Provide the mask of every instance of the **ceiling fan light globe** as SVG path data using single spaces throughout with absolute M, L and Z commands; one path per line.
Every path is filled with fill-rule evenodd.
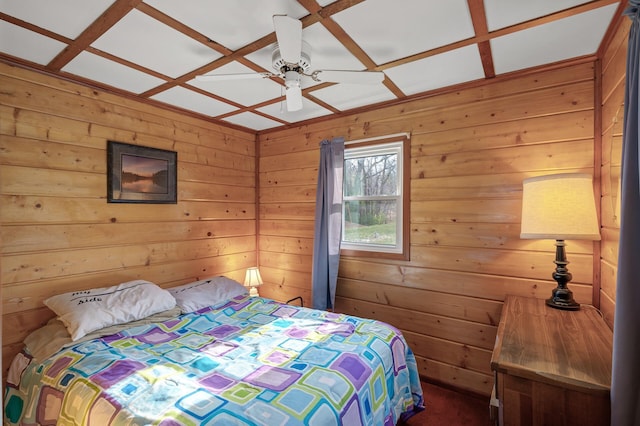
M 287 111 L 291 112 L 301 110 L 303 105 L 302 104 L 302 93 L 299 84 L 297 85 L 287 86 L 285 93 L 286 99 Z
M 288 89 L 289 88 L 295 87 L 300 88 L 301 84 L 300 79 L 300 74 L 296 71 L 286 71 L 284 74 L 285 85 Z

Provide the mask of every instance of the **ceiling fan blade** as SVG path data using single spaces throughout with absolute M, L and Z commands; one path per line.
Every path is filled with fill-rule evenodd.
M 221 81 L 232 80 L 255 79 L 272 77 L 278 75 L 269 72 L 265 72 L 259 73 L 255 73 L 249 73 L 227 74 L 219 74 L 199 75 L 195 77 L 196 80 L 201 81 Z
M 273 22 L 281 58 L 287 63 L 294 64 L 299 64 L 302 47 L 302 23 L 298 20 L 285 15 L 273 15 Z
M 374 71 L 355 71 L 333 70 L 317 70 L 312 73 L 312 77 L 315 81 L 324 82 L 340 83 L 359 84 L 375 84 L 380 83 L 384 80 L 385 76 L 384 72 Z
M 287 108 L 287 111 L 291 112 L 301 110 L 303 105 L 302 104 L 302 94 L 300 86 L 292 86 L 286 88 L 285 92 Z

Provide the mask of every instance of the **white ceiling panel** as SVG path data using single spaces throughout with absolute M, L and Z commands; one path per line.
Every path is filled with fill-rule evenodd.
M 0 51 L 4 53 L 42 65 L 46 64 L 58 55 L 67 45 L 58 41 L 4 21 L 0 21 Z
M 198 42 L 137 10 L 133 10 L 129 13 L 108 31 L 95 41 L 92 46 L 131 62 L 139 64 L 149 69 L 171 77 L 177 77 L 206 64 L 223 55 L 210 49 Z
M 376 64 L 382 64 L 441 46 L 472 37 L 474 32 L 470 14 L 466 0 L 407 0 L 390 2 L 386 0 L 368 0 L 360 3 L 337 14 L 332 18 L 360 45 Z
M 158 78 L 110 60 L 104 58 L 88 52 L 82 52 L 62 69 L 63 72 L 67 72 L 115 87 L 116 88 L 139 94 L 159 85 L 165 81 Z
M 529 0 L 484 0 L 484 2 L 489 30 L 492 31 L 540 17 L 575 6 L 589 2 L 585 0 L 537 0 L 533 1 Z
M 266 71 L 274 73 L 278 72 L 279 70 L 274 69 L 272 65 L 272 55 L 275 43 L 269 45 L 251 53 L 244 57 L 249 60 L 255 64 L 261 66 Z
M 245 112 L 238 114 L 234 115 L 224 118 L 224 121 L 240 126 L 257 130 L 263 130 L 276 127 L 281 125 L 282 123 L 262 116 L 251 112 Z
M 5 13 L 27 22 L 74 40 L 79 35 L 91 24 L 112 4 L 115 0 L 57 0 L 53 1 L 33 0 L 0 0 L 0 10 Z
M 323 7 L 327 6 L 328 5 L 336 2 L 338 0 L 316 0 L 319 5 Z
M 238 108 L 236 108 L 230 105 L 185 88 L 178 86 L 152 96 L 151 98 L 168 104 L 203 114 L 207 116 L 216 116 L 228 113 Z
M 229 49 L 236 50 L 248 44 L 273 32 L 273 26 L 272 15 L 277 14 L 283 14 L 296 18 L 300 18 L 310 13 L 295 0 L 214 0 L 145 0 L 146 3 L 184 23 L 190 27 Z
M 202 81 L 192 80 L 187 83 L 245 106 L 255 105 L 281 95 L 282 85 L 268 78 L 260 79 L 233 80 L 219 81 Z M 227 74 L 255 74 L 253 70 L 237 62 L 232 62 L 228 64 L 218 68 L 213 72 L 207 73 L 208 75 Z
M 595 53 L 598 48 L 613 14 L 617 7 L 617 3 L 601 8 L 500 37 L 491 40 L 491 49 L 493 54 L 496 73 L 504 73 Z
M 366 68 L 349 50 L 320 23 L 317 23 L 303 29 L 303 40 L 309 44 L 311 51 L 311 70 L 324 69 L 357 70 L 362 70 Z
M 383 84 L 369 85 L 361 84 L 336 84 L 313 92 L 313 96 L 330 105 L 339 110 L 343 111 L 368 105 L 396 99 L 395 95 Z
M 0 0 L 0 61 L 87 84 L 101 90 L 123 92 L 155 105 L 179 108 L 204 119 L 257 132 L 327 116 L 357 113 L 359 109 L 399 102 L 420 93 L 435 93 L 439 90 L 472 81 L 480 83 L 504 74 L 534 67 L 554 66 L 580 57 L 594 60 L 607 32 L 614 32 L 622 20 L 617 19 L 627 2 L 620 0 L 397 0 L 312 0 L 146 0 L 129 2 L 109 0 Z M 273 25 L 273 14 L 285 14 L 300 21 L 303 41 L 310 46 L 310 67 L 306 70 L 299 64 L 282 64 L 302 82 L 303 110 L 292 113 L 285 112 L 283 81 L 271 64 L 276 38 Z M 382 84 L 366 85 L 320 83 L 305 75 L 317 70 L 382 71 L 387 75 Z M 275 75 L 270 78 L 200 82 L 194 78 L 197 74 L 224 74 L 253 73 L 260 68 Z
M 436 89 L 483 78 L 484 72 L 478 49 L 474 44 L 466 47 L 412 62 L 388 69 L 384 73 L 407 95 Z

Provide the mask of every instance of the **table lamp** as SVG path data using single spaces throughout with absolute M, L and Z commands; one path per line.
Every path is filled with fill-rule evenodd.
M 554 261 L 556 268 L 552 275 L 557 284 L 550 298 L 545 301 L 547 305 L 554 308 L 568 310 L 580 310 L 580 305 L 573 299 L 573 293 L 566 285 L 573 278 L 567 267 L 568 263 L 565 250 L 565 240 L 599 240 L 600 236 L 592 180 L 590 174 L 572 173 L 565 173 L 528 178 L 523 181 L 522 217 L 521 226 L 521 239 L 556 239 L 556 256 Z
M 259 296 L 258 292 L 257 287 L 263 284 L 263 283 L 258 267 L 251 267 L 246 270 L 244 285 L 250 288 L 249 296 Z

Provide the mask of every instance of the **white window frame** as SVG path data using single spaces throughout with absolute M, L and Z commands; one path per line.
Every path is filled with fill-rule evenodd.
M 404 185 L 408 185 L 409 175 L 405 167 L 409 167 L 409 163 L 405 161 L 408 156 L 405 150 L 409 150 L 408 135 L 406 134 L 388 136 L 374 140 L 346 142 L 344 160 L 368 156 L 391 154 L 397 154 L 397 186 L 396 195 L 370 196 L 345 196 L 343 193 L 342 216 L 341 252 L 344 255 L 387 257 L 408 259 L 408 236 L 404 229 L 408 226 L 408 212 L 404 211 L 409 207 L 404 197 L 409 197 Z M 381 244 L 348 242 L 343 240 L 345 227 L 345 205 L 347 201 L 358 201 L 395 200 L 397 217 L 396 224 L 396 241 L 394 246 Z

